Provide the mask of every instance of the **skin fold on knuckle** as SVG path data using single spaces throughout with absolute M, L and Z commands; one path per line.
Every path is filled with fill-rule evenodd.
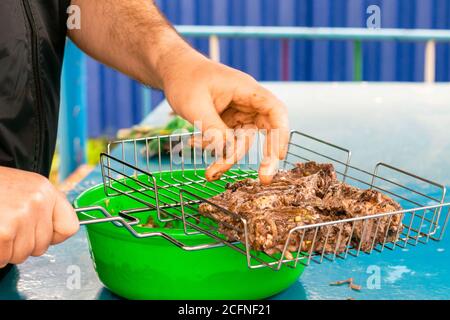
M 41 256 L 46 253 L 48 249 L 51 244 L 51 242 L 53 235 L 53 227 L 51 223 L 45 225 L 45 227 L 41 226 L 41 228 L 37 228 L 35 232 L 35 245 L 31 255 L 37 257 L 37 256 Z
M 8 227 L 0 225 L 0 255 L 5 252 L 6 252 L 7 247 L 11 244 L 15 237 L 15 233 L 12 226 Z
M 13 257 L 10 259 L 9 263 L 18 265 L 24 263 L 27 259 L 27 258 L 31 256 L 31 251 L 27 250 L 28 251 L 24 251 L 18 252 L 19 253 L 14 252 Z
M 46 216 L 50 215 L 51 211 L 52 203 L 54 203 L 54 198 L 48 190 L 46 186 L 43 186 L 43 188 L 37 190 L 31 194 L 28 201 L 25 205 L 23 211 L 23 215 L 29 219 L 29 223 L 33 222 L 37 224 L 39 220 L 46 219 Z
M 17 237 L 14 242 L 12 255 L 10 259 L 9 263 L 14 264 L 20 264 L 26 261 L 28 257 L 30 257 L 34 248 L 34 234 L 31 239 L 31 237 L 27 238 L 26 242 L 21 243 L 21 247 L 18 247 L 18 242 Z M 23 238 L 27 235 L 22 235 Z
M 48 246 L 36 249 L 36 248 L 32 251 L 31 256 L 36 257 L 38 257 L 44 255 L 47 251 L 49 247 L 50 243 L 49 244 Z
M 31 254 L 31 252 L 34 248 L 34 234 L 27 231 L 19 226 L 31 225 L 35 223 L 34 217 L 30 214 L 29 206 L 25 205 L 15 211 L 13 218 L 9 220 L 9 223 L 5 223 L 8 227 L 3 227 L 0 231 L 0 249 L 3 253 L 9 251 L 8 263 L 17 264 L 23 263 Z M 21 238 L 22 242 L 19 242 Z

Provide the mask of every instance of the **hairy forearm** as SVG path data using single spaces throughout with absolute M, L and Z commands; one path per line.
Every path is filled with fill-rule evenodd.
M 182 39 L 161 14 L 153 1 L 147 0 L 72 0 L 72 4 L 81 7 L 81 29 L 69 30 L 69 37 L 84 51 L 96 59 L 128 75 L 145 84 L 163 90 L 165 78 L 170 78 L 170 74 L 176 71 L 177 63 L 183 63 L 183 57 L 200 57 L 197 53 Z

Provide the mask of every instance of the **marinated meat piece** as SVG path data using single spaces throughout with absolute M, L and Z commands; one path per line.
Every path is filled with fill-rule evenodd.
M 292 170 L 278 172 L 269 186 L 262 185 L 256 180 L 248 179 L 227 185 L 227 191 L 209 200 L 218 206 L 235 213 L 231 215 L 210 204 L 202 203 L 199 208 L 200 213 L 219 222 L 219 231 L 232 241 L 245 241 L 241 217 L 247 221 L 249 243 L 252 248 L 271 254 L 282 251 L 290 232 L 293 228 L 327 222 L 331 222 L 351 218 L 401 210 L 400 205 L 388 197 L 375 190 L 362 190 L 338 181 L 332 164 L 318 164 L 314 162 L 298 163 Z M 292 258 L 291 252 L 299 250 L 306 252 L 340 253 L 345 251 L 349 245 L 368 252 L 374 244 L 395 240 L 402 230 L 401 215 L 397 214 L 388 217 L 336 224 L 332 224 L 318 228 L 306 228 L 292 233 L 285 257 Z
M 340 212 L 349 218 L 372 215 L 380 213 L 393 212 L 402 210 L 401 206 L 396 202 L 387 196 L 375 190 L 362 190 L 344 183 L 332 185 L 323 199 L 323 207 L 330 212 Z M 357 246 L 361 244 L 361 250 L 365 251 L 369 251 L 373 243 L 383 243 L 386 237 L 386 242 L 395 240 L 401 230 L 401 214 L 355 222 L 353 238 L 353 245 Z

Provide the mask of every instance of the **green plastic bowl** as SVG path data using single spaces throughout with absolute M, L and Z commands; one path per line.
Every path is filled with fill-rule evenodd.
M 304 269 L 303 264 L 298 264 L 296 269 L 284 266 L 277 271 L 267 267 L 255 269 L 248 268 L 246 256 L 226 246 L 194 251 L 185 251 L 162 237 L 136 238 L 123 227 L 119 227 L 110 222 L 106 223 L 90 224 L 86 226 L 91 256 L 96 271 L 101 281 L 109 290 L 122 297 L 130 299 L 264 299 L 285 290 L 298 280 Z M 107 198 L 102 185 L 98 185 L 82 193 L 74 202 L 74 207 L 103 206 L 113 215 L 123 209 L 137 207 L 138 203 L 131 198 L 121 195 Z M 138 226 L 134 227 L 137 232 L 161 231 L 188 245 L 198 245 L 215 242 L 211 238 L 203 234 L 185 235 L 181 222 L 174 222 L 171 228 L 146 228 Z M 147 221 L 149 215 L 156 216 L 156 211 L 135 214 L 143 222 Z M 102 217 L 100 213 L 93 216 Z M 83 214 L 79 218 L 83 221 Z

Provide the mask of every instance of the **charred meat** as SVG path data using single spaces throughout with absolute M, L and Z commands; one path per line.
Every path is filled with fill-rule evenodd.
M 346 250 L 349 246 L 368 251 L 376 244 L 395 240 L 402 231 L 401 214 L 338 224 L 340 220 L 402 210 L 400 205 L 389 197 L 375 190 L 363 190 L 341 182 L 337 179 L 334 167 L 330 164 L 318 164 L 314 162 L 299 163 L 292 170 L 278 172 L 269 186 L 262 185 L 257 180 L 247 179 L 228 185 L 225 192 L 209 200 L 216 205 L 202 203 L 199 208 L 200 213 L 219 222 L 219 231 L 232 241 L 245 241 L 241 217 L 247 221 L 248 240 L 252 248 L 270 254 L 282 251 L 292 228 L 312 225 L 324 222 L 331 222 L 327 225 L 315 228 L 300 229 L 292 233 L 285 255 L 286 259 L 292 258 L 292 251 L 340 253 Z M 219 208 L 224 208 L 234 214 L 227 213 Z

